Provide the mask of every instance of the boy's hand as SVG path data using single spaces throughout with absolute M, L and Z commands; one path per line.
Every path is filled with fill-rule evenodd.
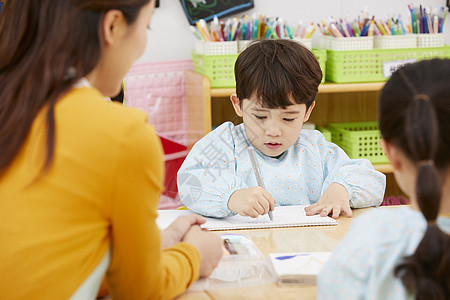
M 348 217 L 352 217 L 352 211 L 350 208 L 347 190 L 341 185 L 337 183 L 332 183 L 325 191 L 317 203 L 311 205 L 305 208 L 306 215 L 312 215 L 319 214 L 323 217 L 327 216 L 331 214 L 331 218 L 338 218 L 341 212 L 345 212 Z
M 275 201 L 269 192 L 258 186 L 254 186 L 256 187 L 247 188 L 235 191 L 231 196 L 228 202 L 228 208 L 234 212 L 244 216 L 248 216 L 256 218 L 260 215 L 263 215 L 274 209 Z

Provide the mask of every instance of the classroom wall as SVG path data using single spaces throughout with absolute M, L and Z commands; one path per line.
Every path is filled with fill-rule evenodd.
M 293 0 L 254 0 L 256 6 L 252 9 L 238 14 L 238 16 L 244 14 L 251 15 L 258 12 L 268 16 L 280 16 L 290 25 L 296 25 L 300 19 L 305 23 L 316 22 L 329 17 L 344 17 L 348 14 L 354 19 L 366 5 L 369 9 L 369 14 L 373 14 L 377 18 L 386 17 L 387 14 L 400 13 L 404 19 L 408 11 L 407 4 L 413 2 L 409 0 L 379 0 L 375 1 L 361 0 L 315 0 L 311 1 Z M 148 35 L 148 41 L 146 50 L 138 62 L 162 61 L 171 60 L 190 59 L 194 45 L 195 39 L 189 28 L 189 24 L 182 8 L 179 0 L 160 0 L 160 7 L 155 9 Z M 445 6 L 446 1 L 442 0 L 413 1 L 415 5 L 421 4 L 425 6 L 436 7 Z M 450 18 L 444 25 L 444 32 L 446 43 L 450 45 Z M 315 45 L 320 34 L 317 29 L 312 39 Z

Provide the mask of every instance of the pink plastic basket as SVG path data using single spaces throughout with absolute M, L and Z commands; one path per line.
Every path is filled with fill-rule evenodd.
M 187 155 L 187 148 L 203 136 L 204 132 L 203 115 L 203 89 L 201 76 L 193 72 L 193 65 L 191 59 L 181 61 L 174 61 L 150 63 L 143 63 L 133 66 L 124 79 L 125 85 L 125 105 L 142 109 L 147 114 L 149 123 L 153 125 L 160 138 L 164 149 L 165 159 L 165 177 L 164 184 L 165 188 L 160 200 L 160 209 L 171 209 L 181 206 L 177 193 L 176 176 L 178 170 Z M 189 71 L 194 75 L 188 79 L 186 78 Z
M 193 70 L 192 61 L 169 62 L 146 63 L 134 65 L 124 79 L 125 83 L 125 105 L 142 109 L 147 113 L 149 123 L 153 125 L 156 131 L 182 144 L 187 145 L 187 129 L 185 97 L 186 91 L 185 92 L 184 70 Z

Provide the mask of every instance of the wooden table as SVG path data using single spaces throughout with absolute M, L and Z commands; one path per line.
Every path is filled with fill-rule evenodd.
M 285 228 L 271 229 L 257 229 L 233 231 L 249 236 L 265 256 L 272 252 L 290 252 L 313 251 L 333 251 L 334 249 L 347 232 L 353 219 L 372 208 L 353 210 L 353 217 L 349 218 L 341 215 L 337 220 L 338 226 L 324 226 Z M 241 288 L 199 291 L 188 291 L 178 297 L 177 300 L 230 299 L 253 299 L 257 300 L 266 299 L 316 299 L 316 286 L 280 286 L 275 283 Z M 386 209 L 386 207 L 381 207 L 378 209 Z

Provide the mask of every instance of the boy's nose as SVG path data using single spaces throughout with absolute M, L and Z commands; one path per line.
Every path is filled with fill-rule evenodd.
M 281 131 L 280 127 L 276 124 L 272 123 L 273 124 L 267 124 L 270 125 L 266 127 L 265 134 L 268 136 L 281 136 Z

